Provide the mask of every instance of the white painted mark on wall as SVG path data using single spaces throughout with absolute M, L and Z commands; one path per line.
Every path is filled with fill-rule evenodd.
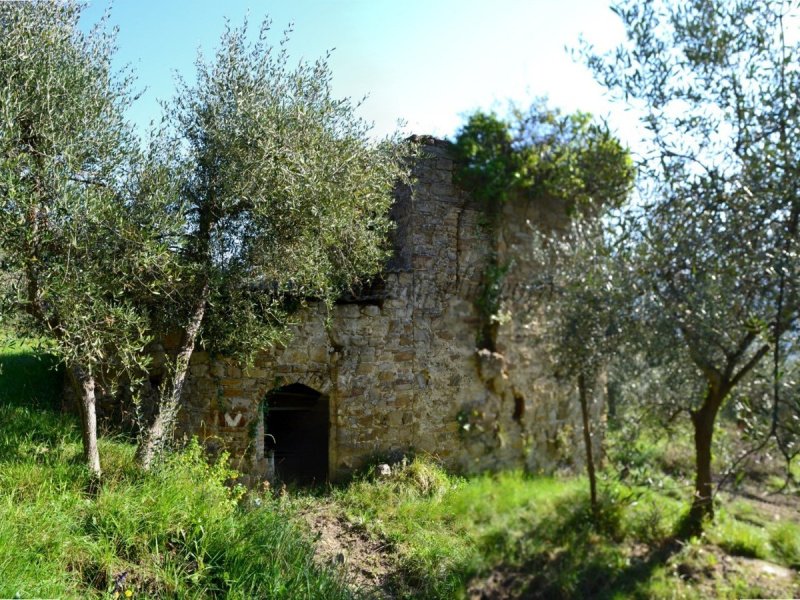
M 240 422 L 242 417 L 242 413 L 238 413 L 232 418 L 229 413 L 225 413 L 224 417 L 226 422 L 227 426 L 232 427 L 236 427 Z

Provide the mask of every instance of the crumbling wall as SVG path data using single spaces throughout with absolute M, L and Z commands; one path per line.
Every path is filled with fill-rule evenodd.
M 498 232 L 489 232 L 483 211 L 453 184 L 453 165 L 446 142 L 427 139 L 424 158 L 416 166 L 417 181 L 412 188 L 400 190 L 393 214 L 396 221 L 395 255 L 383 277 L 380 293 L 349 299 L 335 306 L 330 316 L 321 305 L 310 306 L 301 315 L 292 339 L 285 348 L 266 349 L 246 371 L 231 361 L 196 351 L 192 361 L 178 431 L 198 435 L 209 445 L 227 448 L 244 472 L 256 479 L 265 475 L 263 400 L 269 389 L 298 382 L 328 396 L 330 411 L 329 474 L 334 478 L 352 471 L 374 456 L 411 451 L 432 453 L 452 468 L 464 471 L 517 467 L 543 472 L 581 463 L 578 403 L 570 383 L 555 378 L 546 348 L 537 340 L 537 319 L 526 306 L 525 280 L 534 266 L 524 261 L 530 224 L 547 228 L 564 226 L 567 217 L 563 205 L 554 202 L 508 203 Z M 475 348 L 482 317 L 475 305 L 490 252 L 496 252 L 501 261 L 515 261 L 503 283 L 503 311 L 509 318 L 499 327 L 494 352 Z

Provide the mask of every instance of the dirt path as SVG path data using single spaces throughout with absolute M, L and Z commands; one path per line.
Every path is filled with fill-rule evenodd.
M 390 599 L 395 597 L 389 592 L 390 580 L 397 570 L 392 558 L 390 544 L 373 538 L 362 529 L 352 526 L 330 503 L 320 503 L 301 513 L 315 538 L 315 559 L 319 564 L 339 568 L 348 586 L 371 599 Z

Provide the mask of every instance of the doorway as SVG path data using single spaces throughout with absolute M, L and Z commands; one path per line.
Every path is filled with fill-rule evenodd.
M 270 452 L 274 453 L 275 474 L 281 482 L 309 485 L 326 482 L 328 478 L 329 418 L 329 406 L 328 397 L 307 386 L 300 384 L 292 384 L 269 391 L 265 399 L 265 452 L 268 457 Z

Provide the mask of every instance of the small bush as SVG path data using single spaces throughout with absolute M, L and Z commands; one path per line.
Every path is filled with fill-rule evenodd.
M 89 478 L 81 460 L 80 436 L 75 429 L 44 417 L 38 427 L 35 413 L 31 418 L 32 429 L 49 431 L 55 441 L 43 455 L 27 444 L 32 432 L 0 429 L 6 447 L 13 447 L 15 439 L 25 451 L 0 455 L 0 597 L 104 597 L 115 588 L 133 591 L 137 597 L 172 598 L 346 598 L 350 596 L 336 575 L 313 565 L 313 548 L 292 524 L 287 508 L 269 498 L 262 498 L 260 507 L 245 508 L 239 501 L 243 489 L 230 483 L 236 480 L 224 457 L 210 466 L 196 441 L 167 460 L 152 473 L 143 474 L 134 467 L 132 445 L 102 438 L 102 450 L 106 466 L 103 485 L 94 498 L 83 493 Z M 28 409 L 0 407 L 0 414 L 16 415 Z
M 391 484 L 396 487 L 405 489 L 426 497 L 440 497 L 454 485 L 457 480 L 451 477 L 433 462 L 425 459 L 415 458 L 406 466 L 395 466 Z

